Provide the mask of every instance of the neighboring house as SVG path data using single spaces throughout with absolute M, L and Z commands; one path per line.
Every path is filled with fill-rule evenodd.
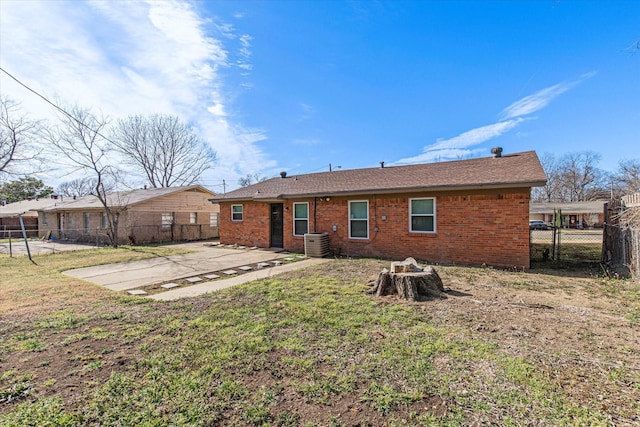
M 109 207 L 119 215 L 118 234 L 119 243 L 130 243 L 135 244 L 156 242 L 206 239 L 218 237 L 219 233 L 218 220 L 218 206 L 212 206 L 208 200 L 216 194 L 199 185 L 180 187 L 144 189 L 109 193 L 107 198 Z M 39 210 L 39 232 L 41 237 L 53 236 L 54 238 L 103 243 L 108 241 L 107 234 L 109 227 L 108 218 L 102 203 L 94 196 L 85 196 L 76 200 Z
M 541 220 L 548 224 L 552 223 L 553 219 L 554 210 L 561 210 L 563 227 L 576 228 L 581 228 L 602 227 L 604 220 L 604 206 L 606 201 L 601 200 L 599 201 L 573 202 L 560 203 L 548 202 L 532 202 L 530 206 L 530 220 Z
M 10 236 L 17 237 L 22 236 L 21 227 L 19 217 L 22 216 L 27 237 L 34 237 L 38 236 L 38 210 L 51 206 L 58 202 L 57 196 L 52 196 L 49 198 L 35 198 L 12 203 L 0 206 L 0 238 L 7 238 Z
M 475 264 L 529 268 L 529 204 L 531 187 L 545 185 L 546 177 L 536 153 L 531 151 L 501 156 L 447 162 L 327 172 L 274 178 L 212 198 L 212 202 L 220 205 L 220 243 L 282 248 L 293 251 L 304 251 L 305 233 L 328 233 L 329 247 L 334 254 L 402 259 L 409 256 L 429 262 Z

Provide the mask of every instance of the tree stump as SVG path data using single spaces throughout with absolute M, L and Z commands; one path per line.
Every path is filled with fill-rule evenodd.
M 416 301 L 433 298 L 447 298 L 442 281 L 434 268 L 430 266 L 423 268 L 419 266 L 412 258 L 408 258 L 400 263 L 394 261 L 391 265 L 391 271 L 383 269 L 376 280 L 369 284 L 373 286 L 367 292 L 379 296 L 393 295 L 396 294 L 400 297 L 410 301 Z

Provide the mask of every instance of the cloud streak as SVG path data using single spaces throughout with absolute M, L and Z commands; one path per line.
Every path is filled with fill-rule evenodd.
M 246 79 L 251 68 L 251 35 L 238 34 L 232 26 L 202 15 L 195 4 L 179 0 L 170 1 L 126 2 L 4 2 L 2 7 L 0 60 L 3 67 L 39 92 L 51 99 L 58 97 L 63 101 L 102 111 L 114 118 L 135 114 L 165 113 L 177 115 L 193 124 L 218 153 L 219 164 L 206 179 L 205 185 L 225 179 L 235 181 L 238 177 L 275 165 L 256 144 L 267 137 L 261 131 L 248 128 L 229 115 L 229 100 L 235 97 L 219 70 L 236 70 Z M 37 118 L 51 116 L 50 108 L 3 75 L 0 79 L 3 93 L 17 100 Z M 231 56 L 239 56 L 240 61 L 230 60 Z
M 534 117 L 525 117 L 546 107 L 552 100 L 586 80 L 596 75 L 596 71 L 582 75 L 577 79 L 556 84 L 524 97 L 508 106 L 500 113 L 498 122 L 469 130 L 451 138 L 445 139 L 440 138 L 433 144 L 425 146 L 422 153 L 418 155 L 401 159 L 393 163 L 398 165 L 464 158 L 486 150 L 480 148 L 474 149 L 469 148 L 503 135 L 518 126 L 525 121 L 534 119 Z
M 452 138 L 446 139 L 438 139 L 436 143 L 425 147 L 422 154 L 415 156 L 398 160 L 395 164 L 409 164 L 440 160 L 463 158 L 476 151 L 468 148 L 502 135 L 514 128 L 527 119 L 521 118 L 517 118 L 472 129 Z
M 504 120 L 531 114 L 546 107 L 552 100 L 576 86 L 585 80 L 594 76 L 597 72 L 592 72 L 583 75 L 578 79 L 572 81 L 564 82 L 545 88 L 531 95 L 525 97 L 513 103 L 504 109 L 500 114 L 500 120 Z

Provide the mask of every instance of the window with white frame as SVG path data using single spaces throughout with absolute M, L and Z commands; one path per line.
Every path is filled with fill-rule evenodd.
M 83 230 L 85 234 L 89 233 L 90 215 L 90 213 L 88 212 L 84 212 L 83 215 Z
M 309 211 L 307 202 L 293 204 L 294 218 L 293 217 L 294 225 L 294 236 L 302 236 L 308 232 L 309 218 L 308 211 Z
M 174 214 L 172 213 L 162 213 L 161 222 L 161 228 L 164 230 L 170 229 L 174 222 Z
M 108 219 L 107 214 L 106 212 L 102 212 L 101 217 L 101 228 L 104 229 L 108 228 Z
M 191 212 L 190 215 L 190 224 L 197 224 L 197 213 L 195 212 Z
M 232 208 L 232 221 L 243 221 L 243 205 L 232 205 L 231 210 Z
M 368 201 L 349 201 L 349 237 L 353 239 L 368 239 L 369 220 L 368 217 Z
M 217 213 L 212 213 L 214 212 L 210 213 L 210 227 L 218 227 L 219 219 L 219 214 Z
M 435 216 L 435 198 L 415 198 L 413 199 L 409 199 L 410 217 L 410 232 L 423 233 L 434 233 L 436 225 Z

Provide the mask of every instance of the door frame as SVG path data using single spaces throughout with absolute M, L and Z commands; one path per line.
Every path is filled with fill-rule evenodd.
M 271 203 L 269 213 L 270 211 L 270 221 L 269 225 L 270 233 L 269 235 L 270 239 L 270 247 L 284 248 L 284 203 Z M 279 219 L 274 217 L 274 213 L 279 213 Z

